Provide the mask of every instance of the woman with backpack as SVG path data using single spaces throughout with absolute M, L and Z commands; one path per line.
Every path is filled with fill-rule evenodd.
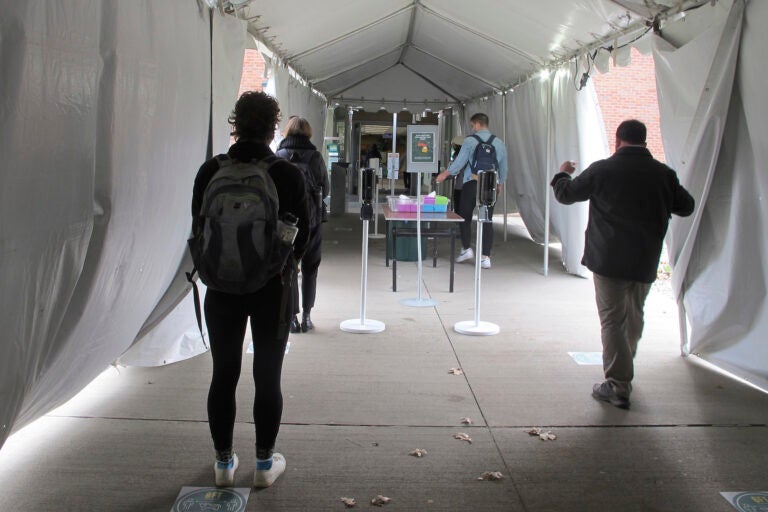
M 329 181 L 327 169 L 322 155 L 311 142 L 312 130 L 310 123 L 304 118 L 292 115 L 284 129 L 285 137 L 280 143 L 276 155 L 288 160 L 301 169 L 305 179 L 309 217 L 310 239 L 300 263 L 302 276 L 301 289 L 301 309 L 299 309 L 299 294 L 298 277 L 294 274 L 293 295 L 293 316 L 290 326 L 291 333 L 306 332 L 314 328 L 310 315 L 315 303 L 317 276 L 321 258 L 322 232 L 321 226 L 324 219 L 324 199 L 329 195 Z M 300 324 L 297 315 L 301 310 L 302 318 Z
M 254 348 L 253 371 L 255 390 L 253 413 L 256 435 L 256 462 L 252 485 L 258 488 L 270 486 L 285 471 L 286 461 L 280 453 L 273 453 L 282 415 L 281 373 L 291 315 L 290 292 L 295 260 L 301 258 L 308 240 L 309 228 L 303 176 L 295 166 L 275 156 L 269 148 L 280 116 L 278 102 L 263 92 L 246 92 L 239 98 L 229 119 L 236 141 L 225 155 L 218 155 L 202 165 L 195 178 L 192 201 L 193 237 L 190 242 L 195 265 L 207 287 L 204 306 L 213 363 L 212 378 L 207 401 L 208 419 L 216 455 L 214 473 L 216 486 L 232 486 L 239 462 L 233 447 L 233 435 L 236 413 L 235 392 L 240 375 L 246 326 L 249 317 Z M 262 220 L 252 222 L 250 237 L 239 237 L 246 224 L 239 222 L 248 212 Z M 250 281 L 260 270 L 265 274 L 255 282 Z M 270 254 L 269 259 L 263 263 L 258 254 Z M 254 244 L 269 244 L 269 251 Z M 230 179 L 224 187 L 216 185 Z M 273 226 L 264 230 L 264 224 Z

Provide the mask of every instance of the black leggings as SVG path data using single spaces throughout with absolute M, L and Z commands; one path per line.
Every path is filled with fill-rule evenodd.
M 321 260 L 322 232 L 322 224 L 319 224 L 310 230 L 310 240 L 300 263 L 301 269 L 301 293 L 302 297 L 301 304 L 301 310 L 307 313 L 314 307 L 316 295 L 316 287 L 318 271 Z M 294 274 L 293 283 L 293 310 L 294 314 L 299 314 L 299 295 L 298 274 Z
M 233 432 L 236 414 L 235 392 L 240 375 L 246 324 L 250 316 L 254 347 L 253 364 L 253 375 L 255 386 L 253 417 L 255 423 L 257 456 L 271 454 L 279 429 L 282 413 L 281 373 L 288 333 L 287 325 L 279 322 L 283 288 L 279 275 L 257 293 L 246 295 L 232 295 L 208 289 L 205 298 L 205 314 L 213 360 L 213 373 L 207 401 L 208 418 L 215 449 L 219 452 L 233 447 Z M 284 304 L 288 310 L 292 304 L 287 299 Z M 287 311 L 283 318 L 290 318 Z

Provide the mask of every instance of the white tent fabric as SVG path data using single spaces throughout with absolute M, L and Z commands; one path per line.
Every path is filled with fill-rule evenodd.
M 11 432 L 73 396 L 130 345 L 172 281 L 182 259 L 189 223 L 189 203 L 194 172 L 205 156 L 210 102 L 209 16 L 193 3 L 120 2 L 108 3 L 93 0 L 47 1 L 5 3 L 0 24 L 0 61 L 1 75 L 0 144 L 3 156 L 0 195 L 0 280 L 0 322 L 4 330 L 3 356 L 0 360 L 0 383 L 4 397 L 0 406 L 0 442 Z
M 698 202 L 693 218 L 672 222 L 669 239 L 670 256 L 675 263 L 675 287 L 683 301 L 691 329 L 689 346 L 683 348 L 764 388 L 768 388 L 768 346 L 765 342 L 765 333 L 768 328 L 768 305 L 765 300 L 768 287 L 766 225 L 768 209 L 763 198 L 768 190 L 768 176 L 764 171 L 764 164 L 768 159 L 765 137 L 768 129 L 768 108 L 764 100 L 764 50 L 768 44 L 768 37 L 755 20 L 768 19 L 768 3 L 736 1 L 726 18 L 677 50 L 659 41 L 655 53 L 665 149 L 668 158 Z M 744 18 L 753 22 L 743 24 Z
M 594 88 L 589 84 L 579 92 L 574 86 L 575 72 L 572 65 L 558 70 L 552 79 L 553 147 L 551 166 L 544 174 L 548 181 L 559 169 L 560 164 L 567 159 L 576 161 L 579 172 L 598 160 L 608 156 L 606 150 L 607 146 L 603 122 Z M 562 245 L 562 262 L 567 272 L 584 277 L 590 273 L 581 263 L 584 247 L 584 237 L 588 216 L 588 204 L 584 202 L 568 206 L 556 202 L 552 188 L 547 186 L 547 192 L 550 196 L 551 226 L 552 234 L 560 240 Z
M 189 293 L 190 288 L 184 272 L 191 272 L 193 265 L 189 253 L 185 252 L 175 278 L 140 331 L 133 345 L 117 359 L 118 364 L 129 366 L 155 366 L 168 364 L 195 356 L 207 350 L 200 333 L 195 314 L 194 296 Z M 229 146 L 231 128 L 228 119 L 239 90 L 247 32 L 247 22 L 233 17 L 220 15 L 213 11 L 212 62 L 213 78 L 212 82 L 211 141 L 213 154 L 226 153 Z M 198 282 L 201 302 L 205 292 L 205 286 Z M 206 333 L 203 317 L 203 333 Z M 188 226 L 192 221 L 188 216 Z
M 456 102 L 438 88 L 425 81 L 409 70 L 401 66 L 388 69 L 375 77 L 364 81 L 354 86 L 337 96 L 337 101 L 354 106 L 361 106 L 366 110 L 376 111 L 383 104 L 391 111 L 398 111 L 402 107 L 416 102 L 415 109 L 426 107 L 436 110 L 452 105 Z M 419 102 L 415 98 L 419 98 L 423 101 Z
M 322 148 L 325 126 L 326 108 L 327 104 L 326 100 L 314 92 L 307 86 L 290 76 L 289 71 L 280 65 L 272 69 L 272 77 L 275 89 L 275 95 L 279 102 L 282 116 L 282 126 L 284 126 L 290 116 L 295 115 L 306 118 L 309 122 L 313 132 L 311 140 L 318 149 Z
M 593 87 L 589 86 L 578 92 L 573 84 L 575 69 L 568 65 L 549 76 L 530 80 L 509 93 L 507 102 L 508 146 L 510 165 L 509 187 L 525 225 L 534 240 L 543 244 L 545 240 L 546 193 L 550 195 L 550 222 L 553 235 L 562 242 L 562 262 L 567 272 L 580 276 L 587 276 L 589 271 L 581 264 L 588 208 L 586 202 L 567 206 L 556 202 L 548 183 L 563 160 L 577 160 L 579 169 L 584 169 L 593 162 L 606 156 L 606 141 L 601 116 Z M 547 113 L 551 100 L 551 135 Z M 552 140 L 552 153 L 548 157 L 548 135 Z
M 120 361 L 133 364 L 160 364 L 199 351 L 183 280 L 192 182 L 211 138 L 213 153 L 228 146 L 225 119 L 234 98 L 229 99 L 242 53 L 243 23 L 189 1 L 32 0 L 25 2 L 4 2 L 0 19 L 0 261 L 0 322 L 5 334 L 0 361 L 0 443 L 14 430 L 65 401 L 133 345 Z M 428 101 L 442 109 L 449 104 L 470 115 L 475 107 L 488 111 L 494 131 L 503 133 L 504 99 L 496 93 L 506 92 L 507 140 L 512 183 L 523 218 L 536 240 L 542 235 L 545 181 L 562 159 L 577 159 L 581 169 L 601 155 L 602 140 L 592 90 L 575 93 L 571 68 L 553 75 L 548 83 L 527 79 L 535 72 L 594 46 L 636 36 L 647 19 L 669 10 L 702 5 L 680 25 L 681 40 L 691 40 L 703 26 L 700 16 L 725 12 L 734 0 L 719 0 L 714 7 L 702 0 L 542 0 L 536 1 L 392 0 L 388 2 L 302 2 L 300 14 L 275 0 L 264 0 L 237 7 L 240 19 L 249 19 L 248 31 L 274 50 L 277 63 L 272 83 L 285 115 L 303 115 L 313 124 L 316 145 L 322 141 L 328 101 L 378 106 L 382 98 L 417 109 Z M 767 2 L 748 2 L 745 29 L 738 48 L 739 27 L 712 30 L 677 50 L 657 48 L 666 150 L 700 203 L 694 219 L 673 224 L 669 245 L 677 265 L 676 278 L 692 328 L 690 350 L 767 388 L 768 348 L 762 340 L 768 326 L 764 192 L 768 185 L 760 163 L 765 161 L 766 103 L 761 101 Z M 552 201 L 552 230 L 562 241 L 567 271 L 578 274 L 584 217 L 575 207 L 560 211 Z M 733 91 L 726 78 L 739 56 Z M 309 86 L 291 77 L 285 63 L 296 69 Z M 548 130 L 545 116 L 551 103 L 552 113 Z M 547 135 L 555 149 L 548 155 Z
M 642 26 L 645 19 L 671 5 L 680 4 L 678 0 L 654 2 L 653 12 L 640 0 L 553 0 L 502 2 L 487 0 L 468 2 L 461 0 L 391 0 L 387 2 L 353 2 L 334 0 L 302 4 L 299 24 L 295 10 L 284 8 L 278 0 L 251 2 L 242 8 L 241 16 L 246 19 L 254 18 L 252 31 L 265 41 L 278 41 L 277 56 L 294 68 L 330 99 L 349 97 L 344 89 L 394 68 L 437 86 L 459 100 L 466 101 L 494 90 L 505 90 L 549 62 L 575 53 L 598 37 L 606 37 L 633 26 Z M 402 98 L 417 103 L 433 98 L 410 94 Z M 382 96 L 364 95 L 365 99 L 380 100 Z

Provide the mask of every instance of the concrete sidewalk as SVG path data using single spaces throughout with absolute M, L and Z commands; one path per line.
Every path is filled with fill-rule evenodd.
M 345 510 L 340 497 L 356 497 L 359 509 L 370 509 L 370 499 L 380 494 L 393 498 L 385 510 L 614 511 L 733 511 L 719 492 L 768 489 L 763 453 L 768 453 L 768 396 L 679 356 L 677 311 L 668 291 L 655 285 L 646 308 L 646 329 L 637 358 L 632 410 L 623 411 L 590 398 L 591 385 L 601 379 L 601 366 L 578 366 L 567 352 L 599 352 L 601 343 L 591 281 L 564 274 L 555 248 L 549 277 L 541 274 L 542 249 L 527 238 L 518 218 L 512 221 L 506 244 L 497 223 L 492 269 L 483 272 L 482 318 L 502 327 L 499 336 L 474 338 L 458 335 L 452 329 L 454 322 L 473 319 L 473 266 L 457 264 L 455 293 L 448 293 L 448 241 L 442 240 L 437 269 L 428 260 L 423 273 L 425 294 L 439 301 L 434 308 L 409 308 L 398 301 L 416 296 L 416 263 L 398 263 L 398 293 L 391 292 L 391 269 L 384 267 L 384 240 L 370 240 L 368 316 L 386 323 L 386 332 L 360 336 L 339 331 L 339 321 L 359 316 L 361 223 L 350 215 L 326 224 L 317 306 L 312 315 L 316 328 L 312 333 L 292 335 L 283 375 L 284 415 L 277 448 L 288 458 L 288 472 L 271 488 L 251 494 L 247 511 Z M 206 420 L 205 403 L 211 368 L 209 353 L 190 360 L 160 368 L 124 368 L 104 374 L 76 399 L 10 439 L 0 453 L 0 490 L 5 510 L 169 511 L 182 486 L 211 486 L 213 454 Z M 251 356 L 246 356 L 239 391 L 235 447 L 242 460 L 236 485 L 248 488 L 253 474 L 253 446 Z M 542 441 L 524 431 L 539 426 L 558 435 L 555 441 Z M 501 471 L 505 479 L 493 482 L 476 480 L 484 471 Z M 423 459 L 407 455 L 417 447 L 429 452 Z M 471 435 L 472 444 L 453 438 L 459 431 Z M 473 419 L 471 427 L 460 424 L 464 416 Z M 463 375 L 448 374 L 450 368 L 462 368 Z

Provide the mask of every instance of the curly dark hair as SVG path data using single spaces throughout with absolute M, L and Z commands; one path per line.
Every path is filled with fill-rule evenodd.
M 280 109 L 277 100 L 266 93 L 254 91 L 249 91 L 242 94 L 236 103 L 234 109 L 228 119 L 233 128 L 231 135 L 238 139 L 251 139 L 263 141 L 272 141 L 276 127 L 280 120 Z

